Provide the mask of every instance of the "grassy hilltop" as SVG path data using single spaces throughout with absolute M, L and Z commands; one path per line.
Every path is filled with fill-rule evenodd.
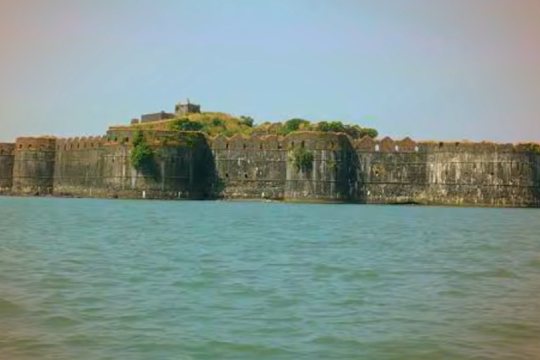
M 370 128 L 365 128 L 358 125 L 349 125 L 339 121 L 325 121 L 313 122 L 303 119 L 295 118 L 282 122 L 270 123 L 272 122 L 266 122 L 259 124 L 255 124 L 253 118 L 246 116 L 236 117 L 225 113 L 213 112 L 203 112 L 190 114 L 177 118 L 158 121 L 134 124 L 130 125 L 132 128 L 160 130 L 200 131 L 210 136 L 214 136 L 222 134 L 228 137 L 238 134 L 247 135 L 286 135 L 295 131 L 307 131 L 340 132 L 346 133 L 353 138 L 360 138 L 366 135 L 375 138 L 378 134 L 377 130 Z

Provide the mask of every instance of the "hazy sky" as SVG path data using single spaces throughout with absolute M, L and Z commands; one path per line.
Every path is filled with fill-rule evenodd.
M 252 116 L 259 122 L 301 117 L 314 120 L 337 119 L 377 128 L 382 135 L 420 139 L 477 140 L 487 139 L 501 141 L 540 140 L 540 1 L 536 0 L 326 0 L 267 0 L 194 1 L 136 0 L 0 0 L 0 141 L 12 141 L 16 136 L 51 134 L 65 136 L 104 134 L 108 125 L 125 123 L 142 113 L 173 109 L 174 103 L 187 97 L 202 105 L 203 109 Z

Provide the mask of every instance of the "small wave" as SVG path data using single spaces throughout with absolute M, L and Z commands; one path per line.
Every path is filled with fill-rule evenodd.
M 64 316 L 60 316 L 59 315 L 55 316 L 51 316 L 43 320 L 44 325 L 55 327 L 64 327 L 76 325 L 80 323 L 80 321 L 78 321 L 72 318 Z
M 492 270 L 473 272 L 470 273 L 466 272 L 457 272 L 462 276 L 476 278 L 495 278 L 508 279 L 517 278 L 520 276 L 511 270 L 503 268 L 490 269 Z
M 379 278 L 379 274 L 377 271 L 369 269 L 365 269 L 367 270 L 360 270 L 348 271 L 343 277 L 347 280 L 372 280 L 377 279 Z
M 336 305 L 345 307 L 350 306 L 355 306 L 353 307 L 366 305 L 366 301 L 364 297 L 360 296 L 356 297 L 353 297 L 339 298 L 339 301 L 336 302 Z
M 346 270 L 346 268 L 340 266 L 335 264 L 329 265 L 331 264 L 317 264 L 315 267 L 315 271 L 319 273 L 328 273 L 341 272 Z
M 441 291 L 438 293 L 439 295 L 444 297 L 459 298 L 465 297 L 467 294 L 467 292 L 463 290 L 451 289 L 447 289 L 449 290 L 445 290 Z
M 23 311 L 24 310 L 22 306 L 16 304 L 3 298 L 0 298 L 0 315 L 12 315 Z
M 321 336 L 314 338 L 311 342 L 315 344 L 328 346 L 333 347 L 337 347 L 350 348 L 352 349 L 360 347 L 365 344 L 361 341 L 355 339 L 339 337 L 335 336 Z
M 191 290 L 204 288 L 209 287 L 212 285 L 210 282 L 201 280 L 177 280 L 172 283 L 172 287 L 177 287 L 185 289 L 191 289 Z
M 290 354 L 290 352 L 278 347 L 271 347 L 266 345 L 260 344 L 252 344 L 237 342 L 215 341 L 211 341 L 207 343 L 208 347 L 219 353 L 234 355 L 247 354 L 257 354 L 258 357 L 271 356 L 281 356 L 286 354 Z
M 533 258 L 527 263 L 528 265 L 529 266 L 535 268 L 540 269 L 540 256 L 537 256 Z
M 496 336 L 502 339 L 517 339 L 521 340 L 530 339 L 537 339 L 540 328 L 537 324 L 533 323 L 503 322 L 499 323 L 483 324 L 477 328 L 483 333 L 491 335 Z

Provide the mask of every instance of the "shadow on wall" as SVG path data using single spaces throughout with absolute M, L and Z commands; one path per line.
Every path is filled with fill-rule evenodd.
M 342 155 L 341 153 L 343 165 L 340 170 L 342 173 L 339 177 L 345 180 L 338 183 L 338 191 L 343 194 L 347 194 L 345 201 L 364 203 L 367 203 L 367 193 L 364 181 L 364 177 L 359 173 L 359 169 L 361 169 L 360 160 L 356 151 L 350 142 L 346 142 L 343 144 Z
M 198 135 L 194 136 L 188 133 L 182 133 L 179 138 L 181 143 L 175 144 L 163 145 L 154 149 L 154 154 L 139 169 L 141 175 L 155 186 L 161 185 L 167 191 L 173 191 L 191 194 L 187 198 L 202 200 L 218 198 L 220 189 L 218 185 L 220 184 L 216 169 L 215 162 L 207 137 Z
M 205 136 L 197 146 L 196 150 L 193 154 L 192 165 L 193 163 L 193 181 L 191 185 L 196 193 L 200 194 L 200 199 L 206 200 L 210 200 L 219 198 L 221 192 L 223 191 L 224 185 L 223 181 L 219 178 L 215 160 L 208 140 Z
M 533 198 L 534 203 L 533 205 L 540 208 L 540 154 L 533 152 L 529 154 L 530 163 L 532 167 L 531 172 L 533 175 L 533 192 L 534 200 Z
M 350 140 L 346 135 L 342 134 L 298 133 L 288 134 L 285 139 L 288 151 L 285 190 L 285 198 L 293 200 L 316 200 L 346 202 L 358 201 L 359 178 L 356 170 L 359 162 Z

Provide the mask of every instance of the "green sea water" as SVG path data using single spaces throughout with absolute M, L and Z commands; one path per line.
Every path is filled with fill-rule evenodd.
M 540 359 L 540 210 L 346 205 L 310 205 L 252 202 L 175 202 L 31 198 L 0 198 L 0 359 L 432 359 Z

